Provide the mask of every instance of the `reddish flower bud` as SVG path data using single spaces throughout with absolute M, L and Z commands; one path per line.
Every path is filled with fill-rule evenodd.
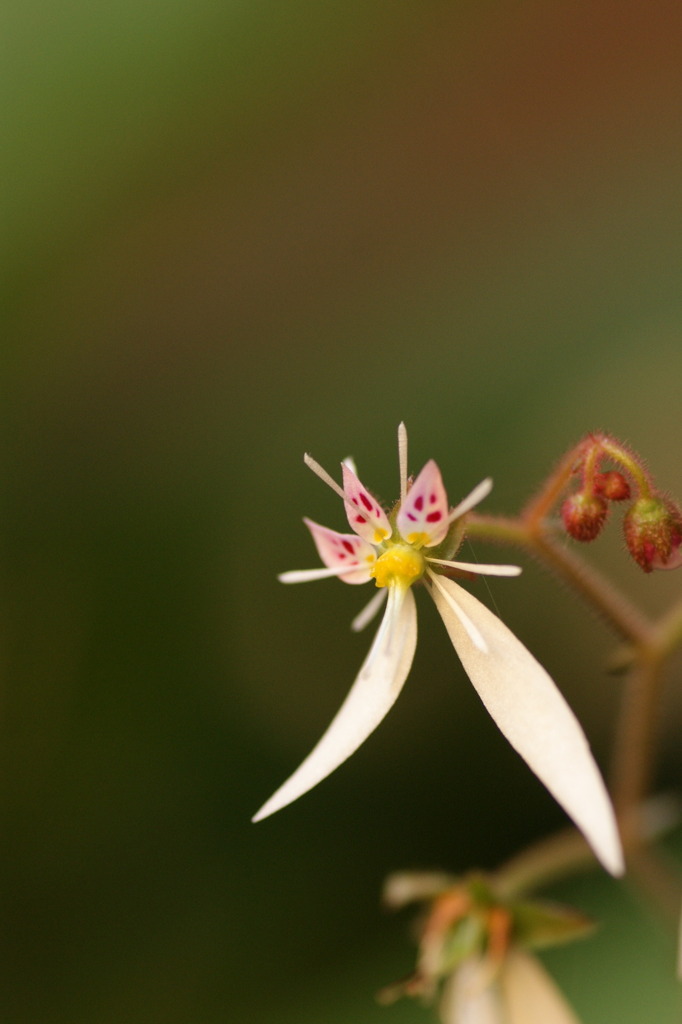
M 658 496 L 638 499 L 628 511 L 624 519 L 624 528 L 626 544 L 633 558 L 646 573 L 656 569 L 673 569 L 682 565 L 682 514 L 674 503 Z
M 602 473 L 596 473 L 594 479 L 594 484 L 596 492 L 608 500 L 613 501 L 621 501 L 630 497 L 630 487 L 628 481 L 622 473 L 615 471 L 609 471 Z
M 596 538 L 600 532 L 607 517 L 608 507 L 605 499 L 599 495 L 579 491 L 567 498 L 562 507 L 561 514 L 566 530 L 574 539 L 584 542 L 590 541 Z

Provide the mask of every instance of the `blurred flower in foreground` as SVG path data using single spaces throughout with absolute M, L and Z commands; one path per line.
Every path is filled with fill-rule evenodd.
M 446 988 L 441 1005 L 442 1024 L 579 1024 L 578 1019 L 551 978 L 536 958 L 520 950 L 512 950 L 507 955 L 492 978 L 489 967 L 485 960 L 471 960 L 462 965 L 453 975 Z
M 419 996 L 429 1001 L 437 998 L 442 1024 L 580 1024 L 572 1010 L 540 962 L 529 950 L 570 941 L 589 933 L 592 923 L 571 909 L 536 900 L 501 900 L 496 896 L 493 885 L 482 875 L 458 881 L 439 875 L 401 873 L 387 879 L 384 896 L 388 906 L 397 907 L 415 900 L 428 900 L 428 909 L 421 927 L 417 970 L 410 978 L 379 993 L 380 1001 L 389 1002 L 403 995 Z
M 466 672 L 497 725 L 587 837 L 604 866 L 614 874 L 622 873 L 622 854 L 611 803 L 579 723 L 547 673 L 501 621 L 449 576 L 513 576 L 521 572 L 517 566 L 475 564 L 451 560 L 463 537 L 462 517 L 489 493 L 493 482 L 485 480 L 451 510 L 437 464 L 429 460 L 413 482 L 407 477 L 407 435 L 402 423 L 399 429 L 400 500 L 388 515 L 357 477 L 350 459 L 343 463 L 343 488 L 307 455 L 306 462 L 342 499 L 353 534 L 342 534 L 305 519 L 325 568 L 288 572 L 279 576 L 283 582 L 294 583 L 334 576 L 352 585 L 374 580 L 379 591 L 352 624 L 356 630 L 364 628 L 387 598 L 385 615 L 358 676 L 339 712 L 311 754 L 254 816 L 255 822 L 286 806 L 325 778 L 355 751 L 383 719 L 400 692 L 412 663 L 417 637 L 416 608 L 411 586 L 422 581 L 435 603 Z

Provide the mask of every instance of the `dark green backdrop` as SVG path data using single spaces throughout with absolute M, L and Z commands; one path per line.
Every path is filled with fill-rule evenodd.
M 13 1024 L 206 1024 L 245 1019 L 276 1024 L 403 1024 L 434 1019 L 417 1005 L 377 1008 L 372 994 L 412 966 L 407 924 L 378 911 L 381 878 L 396 867 L 489 867 L 565 819 L 494 729 L 470 688 L 432 608 L 420 605 L 421 644 L 406 691 L 386 723 L 345 767 L 299 803 L 256 827 L 248 818 L 312 746 L 345 694 L 370 640 L 347 629 L 366 594 L 331 580 L 300 588 L 282 588 L 275 573 L 317 564 L 301 515 L 341 528 L 340 503 L 301 464 L 306 449 L 332 470 L 352 452 L 367 483 L 389 502 L 397 494 L 396 425 L 404 418 L 411 432 L 411 469 L 437 458 L 454 501 L 488 473 L 497 481 L 487 509 L 515 511 L 566 447 L 590 429 L 608 428 L 646 454 L 662 485 L 682 496 L 679 450 L 682 353 L 682 13 L 678 3 L 359 2 L 158 0 L 109 4 L 36 0 L 5 12 L 3 86 L 5 111 L 1 492 L 3 583 L 1 616 L 3 853 L 4 1019 Z M 555 953 L 549 962 L 587 1024 L 675 1021 L 674 945 L 632 895 L 597 874 L 562 891 L 607 923 L 589 945 Z M 619 682 L 601 671 L 611 643 L 607 631 L 525 559 L 522 580 L 492 582 L 490 601 L 555 675 L 605 763 Z M 623 557 L 615 528 L 592 555 L 650 609 L 662 608 L 679 590 L 681 576 L 646 578 Z M 679 782 L 680 677 L 671 675 L 659 781 Z

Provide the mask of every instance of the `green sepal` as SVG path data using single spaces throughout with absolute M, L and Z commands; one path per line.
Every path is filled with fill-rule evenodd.
M 482 873 L 472 873 L 464 879 L 464 886 L 469 895 L 474 906 L 483 909 L 488 909 L 494 906 L 500 905 L 500 901 L 488 877 Z
M 438 546 L 430 550 L 430 554 L 434 557 L 441 558 L 445 560 L 453 560 L 464 539 L 465 529 L 465 516 L 452 522 L 445 537 Z
M 572 908 L 543 901 L 514 902 L 509 908 L 512 918 L 512 933 L 514 942 L 525 947 L 536 949 L 567 943 L 585 936 L 592 932 L 596 926 L 595 922 Z
M 485 946 L 486 935 L 483 921 L 474 914 L 469 914 L 457 922 L 449 931 L 443 943 L 441 956 L 440 971 L 443 975 L 448 975 L 464 961 L 475 955 L 480 955 Z

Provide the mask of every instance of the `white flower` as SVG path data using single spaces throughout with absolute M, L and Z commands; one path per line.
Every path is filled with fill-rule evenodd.
M 490 492 L 493 482 L 484 479 L 456 508 L 450 510 L 438 465 L 431 459 L 410 485 L 407 475 L 407 435 L 402 423 L 399 430 L 400 500 L 389 516 L 359 480 L 349 459 L 343 463 L 343 488 L 307 455 L 306 462 L 342 499 L 353 534 L 341 534 L 305 519 L 325 568 L 282 573 L 282 582 L 293 583 L 335 576 L 352 585 L 375 581 L 379 591 L 352 623 L 355 630 L 365 627 L 387 597 L 385 614 L 368 654 L 344 703 L 313 751 L 252 819 L 263 819 L 301 796 L 332 772 L 358 748 L 382 720 L 398 696 L 412 664 L 417 636 L 416 607 L 411 585 L 420 580 L 435 603 L 467 674 L 499 728 L 581 829 L 605 867 L 615 875 L 623 872 L 622 852 L 610 800 L 579 723 L 545 670 L 497 617 L 446 574 L 515 576 L 521 571 L 517 566 L 475 564 L 451 560 L 462 532 L 458 521 Z
M 419 923 L 419 951 L 415 972 L 407 978 L 382 990 L 377 997 L 385 1004 L 405 995 L 419 997 L 428 1002 L 438 999 L 441 1024 L 579 1024 L 576 1017 L 546 971 L 530 950 L 568 942 L 586 936 L 593 924 L 580 913 L 560 905 L 525 897 L 506 899 L 497 892 L 495 879 L 476 872 L 459 879 L 436 872 L 402 872 L 389 876 L 384 887 L 384 904 L 396 908 L 415 901 L 427 903 Z
M 551 978 L 537 959 L 531 954 L 518 948 L 511 948 L 499 965 L 492 965 L 485 956 L 473 956 L 462 963 L 455 971 L 445 985 L 440 1005 L 440 1013 L 443 1024 L 579 1024 L 578 1019 Z

